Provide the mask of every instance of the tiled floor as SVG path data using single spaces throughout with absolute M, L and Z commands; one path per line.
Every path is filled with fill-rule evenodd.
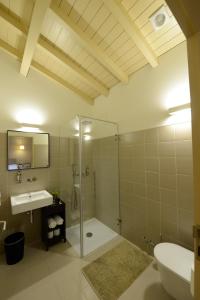
M 2 256 L 0 262 L 0 299 L 4 300 L 8 299 L 13 300 L 99 300 L 81 273 L 81 268 L 120 242 L 121 237 L 118 237 L 113 240 L 102 247 L 85 258 L 81 259 L 77 256 L 73 249 L 66 244 L 60 244 L 53 247 L 47 252 L 39 247 L 32 247 L 26 248 L 24 259 L 18 264 L 11 266 L 6 265 Z M 152 264 L 133 284 L 120 298 L 120 300 L 172 300 L 162 288 L 160 282 L 158 272 Z
M 87 255 L 101 246 L 110 241 L 118 235 L 118 234 L 105 225 L 101 222 L 95 218 L 93 218 L 84 222 L 83 229 L 84 236 L 83 243 L 83 247 L 84 255 Z M 73 247 L 77 253 L 80 253 L 80 224 L 67 228 L 66 236 L 70 243 Z M 93 234 L 92 237 L 87 237 L 85 233 L 90 232 Z

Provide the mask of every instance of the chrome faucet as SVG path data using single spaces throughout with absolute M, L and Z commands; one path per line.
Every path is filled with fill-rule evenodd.
M 20 170 L 18 170 L 16 176 L 16 182 L 18 183 L 22 183 L 22 171 Z

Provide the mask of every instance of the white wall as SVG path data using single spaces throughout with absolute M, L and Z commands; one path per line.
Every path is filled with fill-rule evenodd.
M 82 100 L 82 99 L 58 84 L 53 82 L 36 71 L 31 69 L 27 77 L 26 78 L 19 74 L 19 70 L 20 66 L 19 62 L 12 57 L 0 50 L 0 132 L 9 129 L 13 129 L 20 126 L 16 121 L 17 114 L 23 109 L 30 108 L 37 111 L 44 121 L 43 126 L 45 130 L 55 133 L 59 130 L 60 126 L 66 125 L 77 114 L 91 115 L 93 107 Z
M 159 126 L 165 122 L 168 116 L 167 111 L 168 108 L 188 101 L 189 97 L 189 91 L 186 43 L 183 43 L 161 57 L 160 56 L 158 68 L 153 68 L 148 65 L 133 75 L 130 79 L 128 85 L 120 84 L 111 90 L 108 97 L 101 96 L 96 99 L 94 106 L 90 106 L 79 97 L 64 88 L 58 84 L 53 82 L 34 70 L 30 70 L 27 79 L 19 74 L 19 62 L 8 55 L 0 51 L 0 60 L 1 64 L 0 71 L 0 131 L 17 127 L 16 120 L 16 114 L 25 108 L 34 108 L 44 119 L 44 130 L 54 133 L 59 130 L 63 135 L 69 127 L 69 122 L 77 114 L 95 117 L 119 123 L 120 133 L 127 132 Z M 170 92 L 172 95 L 167 98 Z
M 186 43 L 183 43 L 161 57 L 159 60 L 159 65 L 157 68 L 153 68 L 148 65 L 146 66 L 131 77 L 127 85 L 119 84 L 111 90 L 108 99 L 102 96 L 96 99 L 94 116 L 96 117 L 118 122 L 120 131 L 122 133 L 159 126 L 165 123 L 168 116 L 167 109 L 189 101 L 189 84 L 187 64 L 187 56 Z

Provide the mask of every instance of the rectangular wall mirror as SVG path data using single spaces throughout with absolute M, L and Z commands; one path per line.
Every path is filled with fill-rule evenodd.
M 7 130 L 7 167 L 8 171 L 17 170 L 22 169 L 20 170 L 28 169 L 43 168 L 47 168 L 50 166 L 49 149 L 49 142 L 50 138 L 48 133 L 40 133 L 26 132 Z

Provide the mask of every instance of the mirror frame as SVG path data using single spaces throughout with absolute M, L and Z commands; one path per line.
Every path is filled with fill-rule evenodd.
M 19 169 L 14 170 L 9 170 L 8 167 L 8 159 L 9 161 L 8 156 L 8 136 L 9 132 L 19 132 L 24 133 L 41 134 L 46 134 L 48 137 L 48 166 L 44 167 L 28 168 L 24 169 L 20 169 L 18 170 L 24 171 L 29 170 L 39 169 L 43 169 L 50 168 L 50 134 L 45 132 L 38 132 L 40 133 L 34 132 L 30 132 L 14 130 L 7 130 L 7 168 L 6 166 L 7 171 L 12 172 L 14 172 L 19 171 L 17 170 Z

